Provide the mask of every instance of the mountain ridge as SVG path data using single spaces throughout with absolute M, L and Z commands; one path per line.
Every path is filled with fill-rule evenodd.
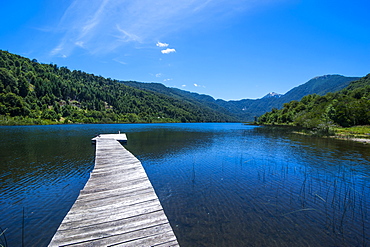
M 348 77 L 340 75 L 324 75 L 315 77 L 304 83 L 293 88 L 286 93 L 277 98 L 278 97 L 272 97 L 256 99 L 250 99 L 232 100 L 228 101 L 221 99 L 215 99 L 208 95 L 204 95 L 190 92 L 175 88 L 168 88 L 178 92 L 178 94 L 185 95 L 200 103 L 204 103 L 208 106 L 214 109 L 221 107 L 238 118 L 241 121 L 247 122 L 254 121 L 255 117 L 258 117 L 274 108 L 282 108 L 284 103 L 294 100 L 299 100 L 309 94 L 314 94 L 323 95 L 329 92 L 336 92 L 348 86 L 351 82 L 359 79 L 361 77 Z M 141 87 L 146 87 L 144 82 Z
M 21 119 L 31 119 L 29 124 L 36 124 L 53 122 L 78 123 L 141 122 L 230 122 L 253 121 L 255 116 L 259 116 L 275 108 L 281 108 L 283 104 L 293 100 L 299 100 L 305 95 L 315 93 L 320 95 L 329 92 L 334 92 L 347 86 L 352 81 L 360 77 L 347 77 L 339 75 L 328 75 L 316 77 L 303 84 L 296 87 L 279 97 L 266 97 L 259 99 L 247 99 L 226 101 L 221 99 L 215 99 L 211 96 L 187 91 L 176 88 L 167 87 L 160 83 L 147 83 L 132 81 L 118 81 L 75 70 L 71 71 L 66 67 L 59 67 L 54 64 L 39 64 L 36 59 L 31 60 L 15 54 L 0 50 L 0 114 L 3 118 L 14 117 Z
M 344 88 L 349 85 L 353 81 L 357 80 L 361 77 L 347 77 L 340 75 L 326 75 L 322 76 L 315 77 L 304 83 L 293 88 L 278 98 L 245 99 L 237 101 L 232 101 L 229 103 L 222 102 L 223 106 L 228 108 L 232 112 L 245 121 L 253 121 L 254 118 L 260 116 L 266 112 L 270 111 L 274 108 L 278 109 L 282 108 L 284 103 L 287 103 L 293 100 L 299 100 L 305 96 L 310 94 L 314 94 L 323 95 L 329 92 L 335 92 L 340 90 Z M 243 112 L 247 112 L 248 114 L 243 114 Z

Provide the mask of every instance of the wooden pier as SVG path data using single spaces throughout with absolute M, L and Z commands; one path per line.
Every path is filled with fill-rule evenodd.
M 123 141 L 127 140 L 124 134 L 101 135 L 93 139 L 96 144 L 96 153 L 95 166 L 87 183 L 69 212 L 65 217 L 49 245 L 50 246 L 148 246 L 179 246 L 176 238 L 160 203 L 140 161 L 120 144 L 117 140 Z

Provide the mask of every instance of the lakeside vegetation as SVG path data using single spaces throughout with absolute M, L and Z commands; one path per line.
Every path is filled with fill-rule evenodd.
M 259 123 L 266 124 L 290 124 L 295 126 L 299 126 L 307 128 L 323 128 L 335 125 L 345 127 L 349 127 L 357 125 L 370 125 L 370 74 L 357 81 L 353 82 L 346 88 L 336 93 L 329 93 L 323 96 L 313 94 L 303 97 L 301 101 L 293 101 L 284 104 L 283 108 L 279 110 L 275 108 L 271 112 L 267 112 L 259 118 Z

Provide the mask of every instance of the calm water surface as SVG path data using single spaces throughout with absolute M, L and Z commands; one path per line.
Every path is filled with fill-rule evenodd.
M 0 245 L 22 246 L 46 246 L 86 182 L 94 162 L 94 148 L 89 140 L 98 133 L 126 132 L 129 140 L 125 147 L 140 159 L 157 193 L 181 246 L 370 246 L 370 146 L 355 143 L 295 135 L 285 129 L 248 126 L 240 124 L 130 124 L 126 125 L 73 125 L 51 126 L 0 127 L 2 139 L 0 143 L 0 227 L 4 234 L 0 236 Z

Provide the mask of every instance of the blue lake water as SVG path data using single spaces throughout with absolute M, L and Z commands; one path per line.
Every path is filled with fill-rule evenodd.
M 0 225 L 1 229 L 0 244 L 10 246 L 28 246 L 46 246 L 86 182 L 93 167 L 95 148 L 89 140 L 98 133 L 115 133 L 119 131 L 127 133 L 128 141 L 125 147 L 141 161 L 160 200 L 181 246 L 370 246 L 370 146 L 349 142 L 292 134 L 289 129 L 229 124 L 151 124 L 77 125 L 0 127 L 1 140 L 0 145 Z

